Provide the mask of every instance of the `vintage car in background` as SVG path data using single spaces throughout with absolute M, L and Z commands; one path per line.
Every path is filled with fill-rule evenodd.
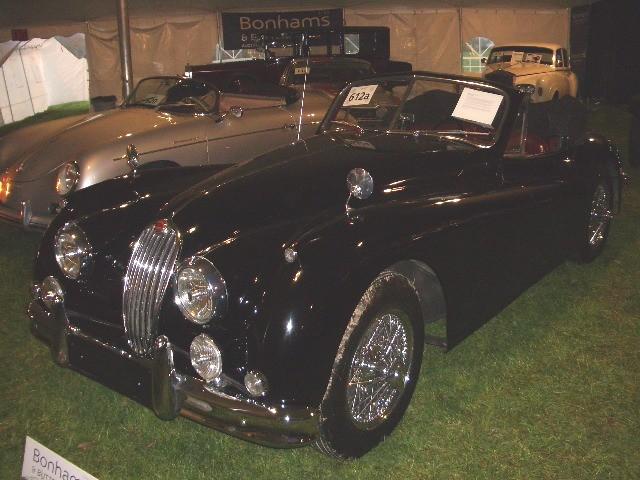
M 559 99 L 564 96 L 576 97 L 578 89 L 578 78 L 571 70 L 569 56 L 566 49 L 556 44 L 527 44 L 518 43 L 505 46 L 494 46 L 491 50 L 487 59 L 482 61 L 486 64 L 482 77 L 512 85 L 531 85 L 535 87 L 535 92 L 532 98 L 532 102 L 542 102 Z
M 274 85 L 267 93 L 271 96 L 220 94 L 216 88 L 205 82 L 177 77 L 152 77 L 141 80 L 129 99 L 119 109 L 58 120 L 24 128 L 0 138 L 0 218 L 22 223 L 30 227 L 46 227 L 71 192 L 126 173 L 131 170 L 172 166 L 227 165 L 246 160 L 297 139 L 301 110 L 301 93 Z M 308 90 L 305 94 L 300 133 L 302 137 L 314 135 L 332 100 L 328 93 Z
M 186 65 L 185 76 L 210 82 L 218 86 L 222 91 L 241 92 L 253 92 L 264 84 L 294 85 L 299 83 L 298 78 L 304 71 L 299 63 L 307 58 L 314 62 L 318 71 L 312 70 L 308 80 L 312 84 L 316 82 L 325 85 L 329 84 L 332 91 L 340 90 L 347 83 L 376 73 L 408 72 L 413 69 L 410 63 L 390 60 L 390 33 L 388 27 L 344 27 L 340 30 L 319 28 L 315 29 L 278 31 L 263 35 L 261 49 L 264 54 L 264 58 L 214 63 L 206 65 Z M 345 70 L 341 75 L 338 69 Z
M 621 164 L 615 146 L 597 134 L 554 127 L 574 123 L 553 121 L 550 104 L 530 104 L 528 94 L 490 82 L 462 77 L 423 73 L 379 77 L 350 84 L 337 97 L 320 127 L 320 134 L 218 172 L 194 168 L 178 169 L 172 178 L 153 170 L 104 182 L 75 193 L 44 235 L 37 257 L 30 314 L 34 333 L 49 343 L 55 360 L 149 406 L 164 420 L 181 415 L 236 436 L 270 446 L 297 446 L 312 442 L 327 454 L 343 458 L 360 457 L 388 436 L 404 415 L 418 379 L 425 343 L 452 348 L 568 256 L 590 261 L 602 251 L 621 198 Z

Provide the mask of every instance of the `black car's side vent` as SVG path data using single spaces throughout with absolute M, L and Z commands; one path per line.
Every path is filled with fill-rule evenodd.
M 157 333 L 160 307 L 170 279 L 180 248 L 180 239 L 177 231 L 171 228 L 166 220 L 161 220 L 144 230 L 134 245 L 132 255 L 128 265 L 124 283 L 123 300 L 123 315 L 125 331 L 129 345 L 136 354 L 143 355 L 150 352 Z

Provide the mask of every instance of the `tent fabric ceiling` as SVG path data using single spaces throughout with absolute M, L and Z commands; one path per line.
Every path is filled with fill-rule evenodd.
M 531 8 L 565 8 L 592 3 L 596 0 L 399 0 L 395 1 L 383 0 L 336 0 L 329 2 L 318 0 L 245 0 L 239 9 L 237 0 L 162 0 L 129 0 L 129 7 L 132 14 L 153 12 L 155 14 L 213 12 L 224 10 L 260 10 L 327 8 L 342 8 L 374 9 L 394 7 L 411 9 L 430 8 L 472 8 L 476 7 Z M 0 27 L 11 28 L 54 23 L 80 22 L 116 16 L 116 0 L 69 0 L 55 1 L 29 0 L 0 0 Z

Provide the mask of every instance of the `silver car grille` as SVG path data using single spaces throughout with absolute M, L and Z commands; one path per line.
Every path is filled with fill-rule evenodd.
M 125 331 L 129 345 L 136 354 L 145 355 L 150 351 L 157 334 L 159 319 L 159 312 L 180 248 L 180 239 L 177 231 L 169 227 L 167 220 L 161 220 L 143 231 L 134 246 L 125 277 L 123 297 L 123 315 Z

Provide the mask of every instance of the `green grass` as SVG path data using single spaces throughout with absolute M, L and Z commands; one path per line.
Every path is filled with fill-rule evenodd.
M 73 102 L 52 106 L 45 111 L 24 119 L 20 121 L 11 123 L 6 125 L 0 126 L 0 136 L 2 136 L 21 127 L 45 121 L 61 118 L 68 116 L 86 113 L 89 111 L 90 105 L 89 101 L 80 101 L 78 102 Z
M 627 187 L 623 213 L 615 220 L 609 243 L 602 256 L 590 265 L 563 264 L 447 355 L 436 349 L 426 350 L 421 378 L 407 416 L 389 439 L 361 460 L 344 463 L 325 458 L 313 449 L 276 450 L 249 444 L 183 419 L 163 423 L 148 410 L 82 376 L 53 365 L 46 347 L 30 335 L 25 314 L 33 255 L 39 238 L 8 225 L 0 225 L 0 467 L 0 478 L 17 478 L 21 466 L 25 435 L 29 435 L 101 479 L 182 478 L 196 479 L 227 478 L 326 478 L 559 479 L 640 479 L 640 187 L 636 181 Z M 628 128 L 628 115 L 615 107 L 603 106 L 592 115 L 592 125 L 625 147 Z

